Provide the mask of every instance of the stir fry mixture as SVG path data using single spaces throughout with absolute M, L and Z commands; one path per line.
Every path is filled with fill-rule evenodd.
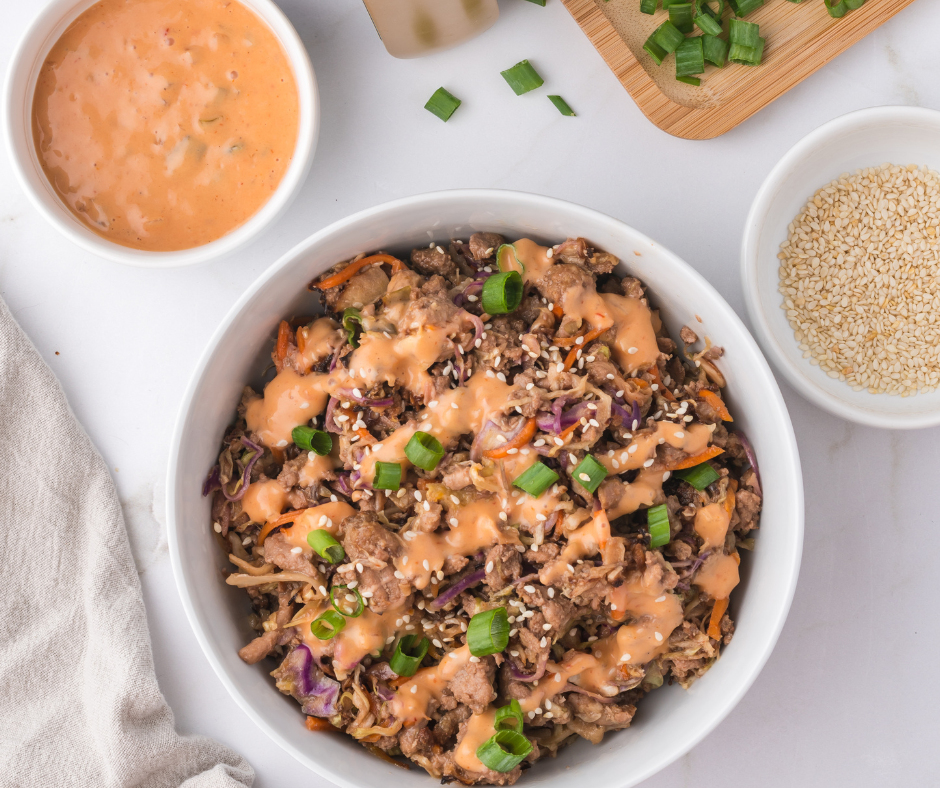
M 379 757 L 405 756 L 435 777 L 470 784 L 512 785 L 524 770 L 577 735 L 597 744 L 607 731 L 629 727 L 641 696 L 667 682 L 687 686 L 707 671 L 734 633 L 727 602 L 739 579 L 740 549 L 751 550 L 762 499 L 756 457 L 722 400 L 721 350 L 683 326 L 681 352 L 665 331 L 639 280 L 612 273 L 619 260 L 577 238 L 547 248 L 525 239 L 510 244 L 494 233 L 476 233 L 468 241 L 413 250 L 408 263 L 383 252 L 340 263 L 309 287 L 322 294 L 326 316 L 281 322 L 273 355 L 276 374 L 260 394 L 248 388 L 203 491 L 212 497 L 213 528 L 236 570 L 225 581 L 248 591 L 257 637 L 239 652 L 248 664 L 274 658 L 276 687 L 300 702 L 311 731 L 346 731 Z

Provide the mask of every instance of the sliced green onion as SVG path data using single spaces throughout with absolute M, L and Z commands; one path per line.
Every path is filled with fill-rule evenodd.
M 497 267 L 502 271 L 506 272 L 511 271 L 517 271 L 524 275 L 525 271 L 525 267 L 517 257 L 514 246 L 510 244 L 503 244 L 498 247 L 496 254 Z
M 643 48 L 652 58 L 657 65 L 661 65 L 663 61 L 669 54 L 663 48 L 658 45 L 654 39 L 655 33 L 644 43 Z
M 340 633 L 345 628 L 346 622 L 345 617 L 336 610 L 330 609 L 325 612 L 315 619 L 311 624 L 311 631 L 314 636 L 321 640 L 329 640 Z
M 438 440 L 428 433 L 417 430 L 406 445 L 404 450 L 407 458 L 413 465 L 427 471 L 432 471 L 444 456 L 444 449 Z
M 711 484 L 721 478 L 719 474 L 709 462 L 704 462 L 691 468 L 675 471 L 675 475 L 688 483 L 698 490 L 704 490 Z
M 829 14 L 833 18 L 841 18 L 849 11 L 844 0 L 825 0 L 825 6 Z
M 342 560 L 345 556 L 345 552 L 341 544 L 327 531 L 320 529 L 311 530 L 307 535 L 307 541 L 310 547 L 320 556 L 331 563 L 335 564 Z
M 723 29 L 719 21 L 707 13 L 703 12 L 694 17 L 694 22 L 705 35 L 717 36 L 721 34 Z
M 761 62 L 762 56 L 765 43 L 765 39 L 760 38 L 758 47 L 751 48 L 738 44 L 732 43 L 729 49 L 728 58 L 730 62 L 752 66 L 758 66 Z
M 762 6 L 764 4 L 764 0 L 727 0 L 735 16 L 742 17 Z
M 352 308 L 348 308 L 344 310 L 342 318 L 342 327 L 346 332 L 349 343 L 355 348 L 360 347 L 356 337 L 356 323 L 361 329 L 361 313 L 358 309 Z
M 504 650 L 508 644 L 510 627 L 507 613 L 504 606 L 473 615 L 467 630 L 467 641 L 471 654 L 478 657 L 498 653 Z
M 389 663 L 390 668 L 399 676 L 408 677 L 413 676 L 428 651 L 430 645 L 428 639 L 424 637 L 415 645 L 417 634 L 410 634 L 401 638 L 398 642 L 394 653 Z
M 676 50 L 676 71 L 677 77 L 686 77 L 703 73 L 705 68 L 703 44 L 701 37 L 692 37 L 684 40 Z
M 546 0 L 527 0 L 530 2 L 540 6 L 545 7 L 546 3 Z
M 700 86 L 701 82 L 701 79 L 691 76 L 685 76 L 677 75 L 676 79 L 681 82 L 687 84 L 694 86 Z
M 671 4 L 668 10 L 669 14 L 669 21 L 681 32 L 685 34 L 691 33 L 694 29 L 693 20 L 693 8 L 690 2 Z
M 671 22 L 667 20 L 652 34 L 651 39 L 667 54 L 674 52 L 686 37 Z
M 711 0 L 696 0 L 696 4 L 700 11 L 712 16 L 716 21 L 720 22 L 724 11 L 725 4 L 725 0 L 717 0 L 717 10 L 713 10 L 710 6 Z
M 345 585 L 334 585 L 330 591 L 330 600 L 334 607 L 345 616 L 351 618 L 357 618 L 363 613 L 365 606 L 362 596 L 357 588 L 350 589 Z M 336 598 L 336 594 L 339 589 L 344 589 L 355 596 L 356 608 L 353 612 L 347 612 L 338 602 Z
M 730 20 L 729 37 L 730 44 L 738 44 L 745 47 L 753 48 L 757 47 L 760 40 L 759 29 L 758 24 L 736 19 Z
M 537 461 L 511 483 L 535 498 L 543 493 L 559 479 L 559 474 L 539 461 Z
M 608 473 L 605 467 L 592 456 L 588 453 L 578 465 L 573 472 L 573 476 L 576 481 L 590 492 L 594 493 Z
M 522 60 L 510 69 L 500 72 L 503 77 L 517 95 L 522 95 L 541 86 L 544 83 L 542 79 L 531 65 L 528 60 Z
M 728 50 L 728 43 L 722 39 L 711 35 L 702 35 L 704 59 L 722 69 L 726 65 Z
M 658 0 L 641 0 L 640 9 L 641 13 L 651 15 L 655 13 L 658 4 Z
M 392 463 L 380 461 L 376 461 L 374 477 L 372 485 L 374 489 L 394 490 L 398 490 L 400 487 L 402 471 L 400 463 Z
M 648 509 L 648 528 L 650 536 L 650 546 L 654 548 L 668 544 L 671 538 L 670 527 L 667 508 L 665 504 L 662 504 Z
M 479 747 L 476 752 L 477 758 L 490 770 L 502 773 L 511 771 L 528 756 L 532 749 L 531 743 L 520 733 L 513 730 L 501 730 Z
M 507 314 L 515 311 L 521 303 L 523 295 L 523 280 L 521 274 L 515 270 L 491 275 L 484 281 L 481 294 L 481 301 L 484 312 L 491 314 Z
M 549 95 L 548 98 L 563 116 L 575 116 L 576 114 L 562 97 L 555 95 Z
M 688 0 L 662 0 L 662 4 L 663 10 L 668 10 L 669 7 L 675 4 L 680 4 L 685 2 Z
M 858 9 L 864 4 L 865 0 L 844 0 L 846 7 L 849 11 Z
M 512 699 L 508 705 L 497 709 L 494 719 L 493 726 L 496 731 L 505 730 L 512 730 L 522 734 L 524 721 L 520 703 L 517 699 Z
M 447 122 L 461 104 L 461 100 L 458 99 L 442 87 L 433 94 L 426 104 L 424 108 L 445 122 Z
M 306 426 L 297 426 L 292 431 L 292 440 L 297 446 L 306 451 L 312 451 L 318 455 L 323 456 L 328 454 L 332 450 L 333 440 L 329 433 Z

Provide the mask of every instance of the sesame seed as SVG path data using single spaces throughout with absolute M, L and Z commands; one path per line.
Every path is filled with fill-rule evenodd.
M 533 586 L 529 585 L 524 585 L 523 588 L 527 593 L 534 593 L 535 590 Z
M 436 251 L 441 254 L 444 254 L 444 251 L 441 246 L 440 247 L 439 245 L 435 247 Z
M 519 450 L 518 448 L 511 448 L 507 450 L 507 454 L 512 455 L 516 454 L 520 451 Z
M 564 371 L 564 363 L 562 362 L 558 362 L 556 369 L 556 371 L 560 373 Z
M 627 350 L 628 354 L 634 354 L 638 352 L 638 348 L 634 347 L 629 347 Z
M 482 343 L 482 339 L 479 338 L 475 340 L 474 345 L 476 348 L 480 348 Z M 474 298 L 475 301 L 475 297 L 472 296 L 467 298 Z
M 448 522 L 453 527 L 457 527 L 459 524 L 459 519 L 455 517 L 451 517 Z
M 540 647 L 543 648 L 547 646 L 548 642 L 547 638 L 543 636 L 540 641 Z
M 475 656 L 470 656 L 469 661 L 473 663 L 478 663 L 481 661 L 479 657 Z
M 610 604 L 610 608 L 612 611 L 616 611 L 617 609 L 617 608 L 616 604 L 612 604 L 614 603 Z
M 400 580 L 404 580 L 405 576 L 404 575 L 401 571 L 397 570 L 395 570 L 394 575 L 396 578 Z
M 654 463 L 654 458 L 650 458 L 643 463 L 643 468 L 647 468 L 651 467 Z
M 494 565 L 493 561 L 490 561 L 486 564 L 485 571 L 487 574 L 492 572 Z
M 222 528 L 221 524 L 217 523 L 217 522 L 213 524 L 213 530 L 217 533 L 221 533 L 222 529 Z
M 405 554 L 402 558 L 402 564 L 403 566 L 407 565 L 407 564 L 409 560 L 409 556 Z
M 410 689 L 410 691 L 412 694 L 416 694 L 418 689 L 416 684 L 413 684 Z
M 363 571 L 363 567 L 362 563 L 356 563 L 355 567 L 356 567 L 357 572 L 362 573 Z
M 501 372 L 498 372 L 496 376 L 497 379 L 505 383 L 507 379 L 506 378 L 505 374 Z
M 422 494 L 420 490 L 416 489 L 414 492 L 414 496 L 417 501 L 422 501 Z
M 506 512 L 500 512 L 498 516 L 500 520 L 505 522 L 508 521 L 508 516 Z
M 534 383 L 533 382 L 529 382 L 525 387 L 527 391 L 529 391 L 534 387 Z
M 670 471 L 666 471 L 663 475 L 662 481 L 665 482 L 671 477 L 671 473 Z
M 666 597 L 665 595 L 661 595 L 654 600 L 655 602 L 660 603 L 665 601 Z
M 654 632 L 654 636 L 658 643 L 663 641 L 663 636 L 660 632 L 656 631 L 658 632 Z
M 428 560 L 424 559 L 422 563 L 422 565 L 426 571 L 430 571 L 430 565 Z
M 559 446 L 563 446 L 564 444 L 564 440 L 559 437 L 554 437 L 554 442 Z
M 590 481 L 590 476 L 586 473 L 582 472 L 578 474 L 579 478 L 583 481 Z
M 615 375 L 612 373 L 608 373 L 605 377 L 609 380 L 613 380 L 615 379 Z
M 390 644 L 395 641 L 395 637 L 393 636 L 388 636 L 385 641 L 386 645 Z
M 547 590 L 547 594 L 550 599 L 554 598 L 555 592 L 554 588 L 549 587 Z
M 452 409 L 459 410 L 459 406 L 456 402 L 452 402 L 451 405 Z
M 519 656 L 519 652 L 516 650 L 511 650 L 510 652 L 511 656 L 517 657 Z
M 552 625 L 547 623 L 543 624 L 543 630 L 545 631 L 549 631 L 552 627 Z
M 291 549 L 291 553 L 294 554 L 298 554 L 302 553 L 302 548 L 298 546 Z
M 675 433 L 675 437 L 678 439 L 682 439 L 685 438 L 685 432 L 680 430 Z

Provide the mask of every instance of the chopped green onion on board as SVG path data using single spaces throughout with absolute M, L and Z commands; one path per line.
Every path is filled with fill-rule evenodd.
M 433 94 L 426 104 L 424 108 L 445 122 L 447 122 L 461 104 L 461 100 L 458 99 L 442 87 Z
M 549 95 L 548 98 L 563 116 L 575 116 L 576 114 L 562 97 L 557 95 Z
M 511 68 L 504 71 L 500 72 L 503 77 L 517 95 L 522 95 L 541 86 L 544 82 L 535 70 L 531 65 L 528 60 L 522 60 Z

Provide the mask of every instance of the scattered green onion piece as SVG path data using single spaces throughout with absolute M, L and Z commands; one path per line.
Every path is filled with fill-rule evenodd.
M 442 87 L 433 94 L 426 104 L 424 108 L 445 122 L 448 121 L 462 102 Z
M 712 36 L 717 36 L 721 34 L 723 29 L 719 21 L 709 14 L 703 12 L 694 17 L 694 22 L 704 34 Z
M 673 53 L 686 37 L 671 22 L 667 20 L 652 34 L 651 39 L 667 54 Z
M 694 86 L 701 86 L 701 79 L 691 76 L 685 76 L 677 75 L 676 79 L 680 82 Z
M 674 4 L 669 7 L 669 21 L 681 32 L 685 34 L 692 33 L 694 29 L 693 18 L 693 8 L 690 2 Z
M 684 40 L 676 50 L 676 77 L 686 77 L 703 73 L 705 68 L 703 43 L 701 37 L 692 37 Z
M 507 613 L 505 607 L 500 607 L 476 614 L 471 620 L 467 632 L 467 642 L 472 655 L 480 657 L 501 652 L 508 646 L 510 626 Z
M 356 337 L 356 323 L 361 329 L 361 313 L 358 309 L 352 308 L 348 308 L 344 310 L 342 318 L 342 327 L 346 332 L 349 343 L 355 348 L 360 347 Z
M 521 763 L 532 750 L 532 745 L 522 734 L 512 730 L 501 730 L 479 747 L 476 752 L 477 758 L 490 770 L 502 773 L 509 772 Z
M 641 0 L 640 7 L 640 12 L 646 14 L 651 15 L 655 13 L 658 4 L 658 0 Z
M 650 546 L 654 548 L 662 546 L 669 543 L 671 537 L 669 520 L 666 504 L 662 504 L 648 509 L 648 528 L 650 536 Z
M 548 98 L 563 116 L 575 116 L 576 114 L 562 97 L 555 95 L 549 95 Z
M 688 1 L 686 0 L 662 0 L 662 6 L 663 10 L 668 10 L 669 7 L 673 5 L 683 3 Z
M 865 0 L 843 0 L 846 7 L 849 11 L 858 9 L 864 4 Z
M 510 244 L 503 244 L 498 247 L 496 254 L 497 267 L 502 271 L 517 271 L 524 275 L 526 269 L 516 255 L 514 246 Z
M 704 462 L 691 468 L 675 471 L 675 475 L 688 483 L 698 490 L 704 490 L 710 485 L 721 477 L 709 462 Z
M 847 3 L 843 0 L 825 0 L 825 6 L 831 18 L 842 18 L 849 10 Z
M 320 529 L 311 530 L 307 535 L 307 541 L 310 547 L 320 556 L 334 565 L 345 557 L 345 552 L 341 544 L 327 531 Z
M 522 60 L 510 69 L 500 72 L 503 77 L 517 95 L 522 95 L 541 86 L 544 83 L 542 79 L 531 65 L 528 60 Z
M 713 10 L 710 5 L 711 0 L 696 0 L 700 10 L 708 14 L 720 22 L 725 9 L 725 0 L 717 0 L 717 10 Z
M 760 40 L 759 25 L 757 24 L 737 19 L 730 20 L 729 37 L 730 44 L 738 44 L 745 47 L 753 48 L 757 47 Z
M 559 479 L 559 474 L 539 461 L 537 461 L 514 480 L 512 484 L 534 497 L 538 497 Z
M 655 32 L 644 44 L 643 48 L 652 58 L 657 65 L 661 65 L 664 59 L 667 57 L 668 53 L 654 41 Z
M 407 443 L 404 450 L 407 458 L 413 465 L 427 471 L 432 471 L 444 456 L 444 449 L 438 440 L 428 433 L 417 431 Z
M 390 668 L 399 676 L 409 677 L 414 675 L 428 651 L 430 642 L 424 637 L 415 645 L 417 635 L 410 634 L 401 638 L 397 643 L 395 651 L 389 663 Z
M 507 314 L 515 311 L 521 303 L 523 295 L 523 280 L 521 274 L 515 270 L 491 275 L 484 281 L 481 294 L 481 301 L 484 312 L 491 314 Z
M 314 636 L 321 640 L 329 640 L 340 633 L 345 628 L 346 622 L 345 617 L 336 610 L 330 609 L 325 612 L 315 619 L 311 624 L 311 631 Z
M 715 36 L 707 35 L 702 35 L 704 59 L 722 69 L 726 65 L 728 50 L 728 43 L 722 39 Z
M 297 426 L 292 431 L 292 437 L 294 444 L 306 451 L 312 451 L 318 455 L 323 456 L 329 454 L 333 445 L 332 437 L 327 432 L 315 429 L 308 426 Z
M 528 0 L 528 2 L 544 7 L 545 7 L 546 3 L 546 0 Z
M 727 0 L 735 16 L 742 17 L 762 6 L 764 4 L 764 0 Z
M 758 46 L 753 48 L 733 43 L 730 45 L 728 58 L 730 62 L 752 66 L 758 66 L 761 62 L 762 56 L 765 43 L 765 39 L 761 38 Z
M 380 461 L 376 461 L 374 477 L 372 485 L 374 489 L 393 490 L 398 490 L 400 487 L 402 471 L 400 463 L 392 463 Z
M 595 492 L 608 473 L 605 467 L 592 456 L 593 455 L 587 454 L 574 470 L 573 475 L 574 479 L 591 493 Z
M 512 699 L 508 705 L 497 709 L 494 719 L 493 726 L 496 731 L 505 730 L 513 730 L 521 734 L 523 730 L 523 716 L 520 704 L 518 700 Z
M 330 591 L 330 600 L 334 607 L 345 616 L 351 618 L 357 618 L 363 613 L 365 606 L 362 596 L 357 588 L 350 589 L 345 585 L 334 585 Z M 336 592 L 342 588 L 355 595 L 356 599 L 356 609 L 350 613 L 340 606 L 336 598 Z

